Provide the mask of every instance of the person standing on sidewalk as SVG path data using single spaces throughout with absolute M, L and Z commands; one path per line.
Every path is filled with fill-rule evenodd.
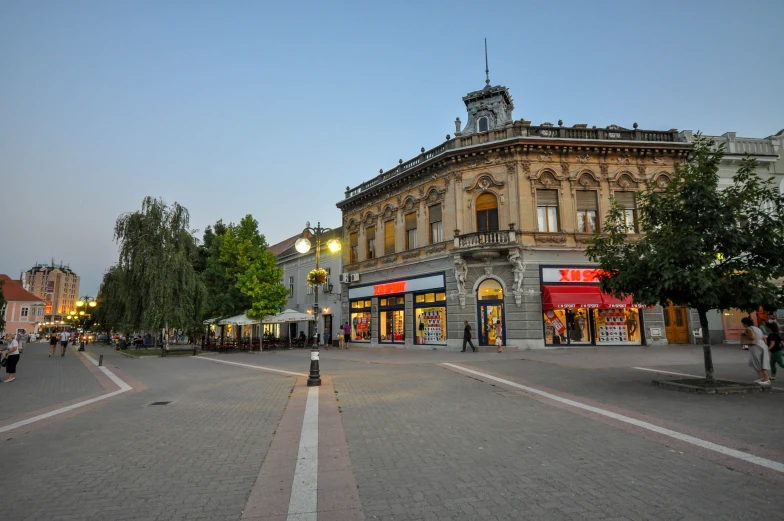
M 60 344 L 62 349 L 61 356 L 62 357 L 64 357 L 66 352 L 66 348 L 68 344 L 68 340 L 71 334 L 67 331 L 63 331 L 60 335 Z
M 495 343 L 497 347 L 497 352 L 502 354 L 503 350 L 503 333 L 502 326 L 500 320 L 496 320 L 495 328 L 496 338 Z
M 753 368 L 761 379 L 754 381 L 762 386 L 766 387 L 771 385 L 768 375 L 770 368 L 770 354 L 761 330 L 755 326 L 750 317 L 745 317 L 740 321 L 746 328 L 743 334 L 743 343 L 749 345 L 749 366 Z
M 466 344 L 469 344 L 471 347 L 473 352 L 477 351 L 476 347 L 472 344 L 472 329 L 467 320 L 464 323 L 463 346 L 461 353 L 466 351 Z
M 9 376 L 3 383 L 9 383 L 15 380 L 16 367 L 20 357 L 19 342 L 14 336 L 7 350 L 6 348 L 1 353 L 7 354 L 6 365 L 6 371 Z
M 768 349 L 770 353 L 770 361 L 771 371 L 770 380 L 776 380 L 776 364 L 783 368 L 784 368 L 784 361 L 782 341 L 781 337 L 779 333 L 779 328 L 778 324 L 774 322 L 770 322 L 768 326 L 770 333 L 767 338 Z
M 344 344 L 343 348 L 348 350 L 351 336 L 351 327 L 348 322 L 349 321 L 346 321 L 343 327 L 344 335 Z

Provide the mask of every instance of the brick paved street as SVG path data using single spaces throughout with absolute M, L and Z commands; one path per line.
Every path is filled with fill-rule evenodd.
M 733 396 L 704 396 L 656 389 L 649 382 L 661 375 L 632 368 L 637 366 L 701 375 L 702 350 L 693 346 L 672 346 L 666 349 L 595 349 L 497 353 L 459 353 L 382 349 L 328 350 L 321 353 L 321 372 L 331 375 L 364 516 L 367 520 L 661 519 L 773 519 L 781 516 L 778 499 L 784 475 L 664 439 L 451 370 L 441 363 L 448 362 L 614 411 L 778 462 L 784 462 L 778 434 L 784 431 L 783 392 Z M 4 506 L 3 520 L 101 520 L 240 519 L 293 390 L 295 378 L 267 372 L 258 367 L 308 373 L 309 350 L 211 355 L 201 357 L 126 358 L 105 347 L 91 347 L 95 355 L 104 354 L 106 366 L 140 389 L 58 420 L 8 433 L 0 439 L 0 487 L 13 486 L 15 500 Z M 55 361 L 35 346 L 23 354 L 18 382 L 1 387 L 0 420 L 7 422 L 44 408 L 104 391 L 75 352 Z M 750 380 L 745 351 L 718 345 L 714 354 L 719 376 Z M 317 519 L 337 519 L 338 511 L 324 511 Z M 286 515 L 262 515 L 258 520 L 286 519 Z M 171 401 L 169 405 L 151 406 L 156 401 Z

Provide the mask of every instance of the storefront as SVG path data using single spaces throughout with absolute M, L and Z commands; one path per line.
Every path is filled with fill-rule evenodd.
M 360 300 L 354 300 L 350 302 L 350 319 L 349 324 L 351 327 L 351 342 L 371 342 L 371 330 L 372 316 L 371 311 L 372 307 L 372 303 L 370 299 L 362 299 Z
M 385 344 L 447 345 L 447 309 L 444 273 L 434 275 L 427 275 L 349 288 L 349 303 L 350 323 L 352 327 L 352 341 Z
M 540 266 L 540 280 L 542 292 L 542 307 L 545 342 L 546 346 L 569 345 L 645 345 L 643 315 L 640 310 L 646 306 L 633 303 L 631 296 L 624 299 L 618 299 L 600 291 L 598 283 L 599 270 L 593 268 L 554 266 Z

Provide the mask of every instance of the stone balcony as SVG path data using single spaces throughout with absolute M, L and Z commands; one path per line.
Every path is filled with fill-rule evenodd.
M 521 248 L 518 240 L 520 233 L 513 229 L 507 230 L 483 231 L 459 235 L 459 231 L 455 232 L 453 252 L 458 253 L 465 257 L 469 256 L 482 261 L 492 260 L 506 254 L 510 250 L 518 250 Z

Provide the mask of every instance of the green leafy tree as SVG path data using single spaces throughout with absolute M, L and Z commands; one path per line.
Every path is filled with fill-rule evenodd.
M 623 209 L 615 202 L 607 216 L 603 232 L 595 235 L 586 253 L 591 260 L 599 263 L 604 273 L 600 279 L 601 289 L 616 296 L 634 295 L 635 301 L 650 305 L 670 303 L 697 309 L 703 333 L 703 345 L 706 381 L 715 382 L 708 330 L 707 311 L 735 308 L 748 311 L 759 307 L 774 308 L 783 301 L 781 289 L 775 282 L 784 275 L 784 258 L 779 250 L 784 241 L 784 198 L 774 187 L 771 180 L 761 179 L 756 173 L 756 162 L 746 157 L 729 187 L 720 191 L 718 171 L 724 148 L 698 134 L 689 161 L 676 165 L 672 181 L 663 187 L 651 186 L 637 193 L 640 236 L 628 235 Z
M 227 277 L 234 285 L 250 302 L 249 308 L 245 308 L 249 317 L 258 319 L 276 312 L 286 301 L 288 291 L 281 283 L 283 270 L 277 266 L 275 256 L 267 248 L 265 237 L 259 233 L 257 221 L 250 215 L 246 215 L 239 224 L 230 226 L 224 235 L 221 249 L 220 260 L 227 269 Z
M 126 285 L 126 271 L 120 266 L 114 265 L 104 275 L 96 299 L 98 304 L 94 313 L 95 321 L 100 324 L 102 329 L 108 332 L 121 331 L 128 334 L 133 331 L 128 321 L 127 308 L 128 303 L 125 297 Z
M 207 290 L 206 301 L 202 318 L 207 319 L 237 315 L 251 307 L 250 298 L 242 293 L 236 285 L 239 271 L 236 258 L 228 255 L 223 255 L 223 246 L 227 232 L 234 224 L 227 226 L 219 219 L 211 229 L 209 225 L 205 231 L 203 243 L 200 247 L 199 258 L 203 260 L 204 269 L 201 275 Z
M 145 197 L 140 211 L 120 216 L 115 224 L 115 238 L 120 245 L 119 266 L 124 272 L 122 288 L 125 302 L 125 322 L 134 329 L 157 331 L 162 329 L 179 328 L 192 332 L 200 330 L 201 309 L 204 303 L 204 286 L 193 265 L 197 255 L 197 245 L 189 226 L 189 214 L 187 209 L 175 202 L 170 207 L 161 199 Z

